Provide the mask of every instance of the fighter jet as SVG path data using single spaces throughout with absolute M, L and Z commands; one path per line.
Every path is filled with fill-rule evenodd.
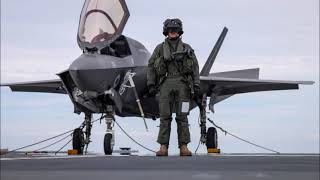
M 124 117 L 135 117 L 150 118 L 154 120 L 159 117 L 159 96 L 149 96 L 147 86 L 147 67 L 150 54 L 143 44 L 138 41 L 126 36 L 122 34 L 124 28 L 129 17 L 129 12 L 125 0 L 85 0 L 81 13 L 77 36 L 77 41 L 79 46 L 83 52 L 78 58 L 73 61 L 69 68 L 57 74 L 60 79 L 39 81 L 1 84 L 1 86 L 9 86 L 12 91 L 67 94 L 74 106 L 74 113 L 80 114 L 84 113 L 84 119 L 83 126 L 74 130 L 73 135 L 73 149 L 77 149 L 79 154 L 83 154 L 91 141 L 90 141 L 92 117 L 93 114 L 103 114 L 107 127 L 106 133 L 104 139 L 104 150 L 105 154 L 113 154 L 114 138 L 113 124 L 115 120 L 115 116 Z M 193 102 L 190 108 L 193 109 L 199 106 L 201 111 L 202 124 L 201 128 L 202 142 L 206 142 L 208 146 L 217 147 L 216 131 L 212 128 L 206 129 L 205 122 L 205 110 L 208 104 L 210 110 L 214 113 L 214 105 L 236 94 L 263 91 L 298 89 L 300 85 L 310 85 L 315 82 L 309 81 L 295 81 L 263 80 L 259 79 L 259 69 L 247 69 L 243 70 L 214 73 L 210 73 L 211 68 L 216 58 L 220 48 L 228 31 L 229 30 L 225 27 L 222 32 L 200 73 L 200 78 L 201 82 L 200 87 L 202 96 L 200 103 Z

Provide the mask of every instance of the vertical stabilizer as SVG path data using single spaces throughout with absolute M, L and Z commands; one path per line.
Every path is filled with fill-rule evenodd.
M 212 67 L 213 64 L 219 51 L 221 46 L 228 31 L 228 30 L 225 26 L 219 38 L 216 43 L 207 60 L 205 64 L 200 73 L 200 76 L 208 76 Z

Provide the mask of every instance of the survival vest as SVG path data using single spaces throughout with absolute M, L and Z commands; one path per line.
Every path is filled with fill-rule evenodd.
M 160 56 L 156 59 L 154 63 L 154 67 L 159 84 L 159 85 L 163 83 L 164 80 L 171 72 L 168 71 L 168 66 L 170 65 L 175 66 L 178 72 L 175 73 L 177 73 L 185 78 L 185 80 L 189 81 L 193 79 L 194 78 L 190 78 L 193 72 L 194 64 L 194 60 L 193 55 L 194 57 L 194 51 L 186 45 L 187 44 L 182 43 L 182 50 L 180 49 L 182 51 L 177 51 L 169 54 L 165 54 L 165 50 L 164 41 L 162 44 L 162 48 L 160 48 Z

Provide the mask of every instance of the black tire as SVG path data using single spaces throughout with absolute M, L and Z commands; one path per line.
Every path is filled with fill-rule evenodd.
M 72 141 L 73 149 L 77 150 L 78 152 L 78 154 L 83 154 L 84 144 L 84 138 L 83 131 L 79 128 L 78 128 L 74 130 L 73 133 L 73 137 Z
M 218 146 L 218 135 L 216 129 L 214 127 L 210 127 L 207 132 L 207 140 L 206 144 L 207 148 L 217 148 Z
M 113 148 L 111 144 L 112 138 L 112 134 L 109 134 L 109 133 L 105 135 L 104 140 L 104 149 L 105 155 L 112 155 L 113 149 Z

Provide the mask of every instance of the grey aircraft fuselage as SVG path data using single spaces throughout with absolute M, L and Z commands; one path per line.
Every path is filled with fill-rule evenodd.
M 115 111 L 117 116 L 141 116 L 137 104 L 133 89 L 126 87 L 129 83 L 128 78 L 128 73 L 134 73 L 133 79 L 135 83 L 138 94 L 141 99 L 142 106 L 146 117 L 159 117 L 158 98 L 146 96 L 147 92 L 147 66 L 150 54 L 146 48 L 139 42 L 133 39 L 121 35 L 122 39 L 128 44 L 128 55 L 124 57 L 117 57 L 110 55 L 85 52 L 70 65 L 69 69 L 59 74 L 60 77 L 71 99 L 75 106 L 75 112 L 96 113 L 104 113 L 106 104 L 110 103 L 115 105 Z M 110 90 L 112 94 L 107 95 L 103 93 Z

